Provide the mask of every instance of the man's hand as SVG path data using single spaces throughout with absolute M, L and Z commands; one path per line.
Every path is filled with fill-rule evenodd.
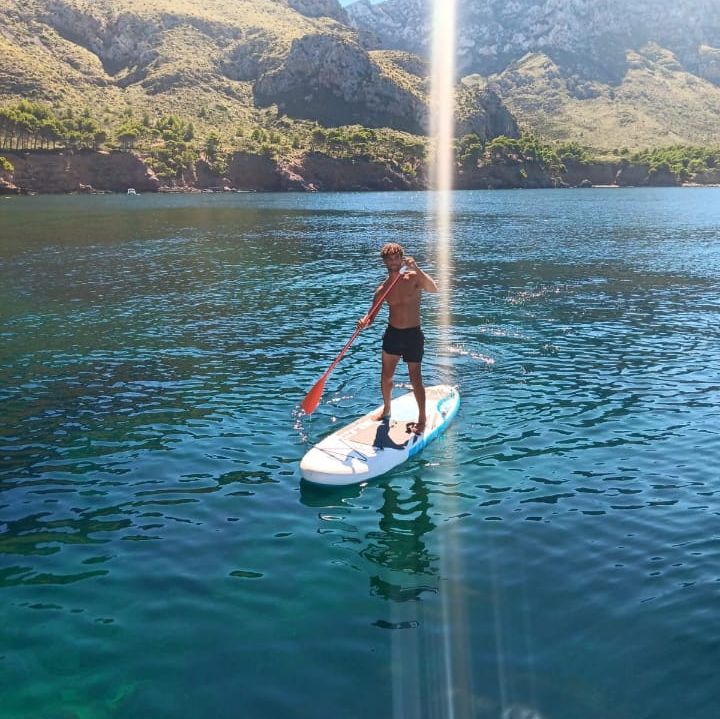
M 370 325 L 371 321 L 367 314 L 357 321 L 356 329 L 360 330 L 364 330 Z
M 416 278 L 420 270 L 415 261 L 413 257 L 405 256 L 403 259 L 403 263 L 406 270 L 402 275 L 403 281 L 407 281 Z

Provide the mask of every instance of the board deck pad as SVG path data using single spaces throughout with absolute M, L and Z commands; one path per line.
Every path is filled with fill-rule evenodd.
M 418 452 L 444 430 L 456 413 L 459 405 L 459 395 L 456 389 L 448 385 L 439 385 L 426 388 L 426 409 L 427 421 L 423 433 L 417 433 L 418 408 L 412 391 L 392 400 L 390 417 L 378 420 L 372 418 L 381 412 L 380 407 L 325 438 L 307 452 L 300 464 L 301 473 L 304 479 L 317 484 L 338 485 L 358 484 L 386 473 Z
M 402 423 L 394 420 L 377 421 L 362 427 L 361 427 L 348 438 L 358 443 L 367 444 L 383 449 L 387 448 L 400 449 L 406 446 L 411 437 L 412 429 L 412 423 Z

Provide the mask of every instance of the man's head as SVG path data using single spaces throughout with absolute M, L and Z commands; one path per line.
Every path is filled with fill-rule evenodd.
M 395 272 L 399 271 L 402 265 L 404 250 L 402 246 L 397 243 L 386 243 L 381 250 L 380 254 L 387 269 Z
M 404 249 L 400 244 L 396 243 L 386 243 L 381 250 L 380 254 L 381 258 L 385 259 L 389 255 L 398 255 L 402 257 L 404 253 Z

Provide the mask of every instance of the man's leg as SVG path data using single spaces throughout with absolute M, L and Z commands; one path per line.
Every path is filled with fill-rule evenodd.
M 401 356 L 389 354 L 383 350 L 382 355 L 381 388 L 383 401 L 383 408 L 380 414 L 373 418 L 379 420 L 385 417 L 389 417 L 391 410 L 391 397 L 392 393 L 394 373 Z
M 418 434 L 424 432 L 426 421 L 426 394 L 422 379 L 421 366 L 420 362 L 408 362 L 408 370 L 415 398 L 418 405 L 418 420 L 415 430 Z

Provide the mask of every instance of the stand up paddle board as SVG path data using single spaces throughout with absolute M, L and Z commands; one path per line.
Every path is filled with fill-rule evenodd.
M 426 388 L 426 409 L 427 421 L 424 431 L 418 435 L 414 430 L 418 415 L 418 408 L 412 391 L 391 401 L 391 416 L 382 420 L 373 420 L 372 415 L 382 411 L 380 407 L 325 438 L 306 453 L 300 464 L 301 476 L 309 482 L 325 485 L 340 486 L 361 483 L 384 474 L 416 454 L 443 432 L 457 412 L 460 400 L 458 390 L 448 385 L 438 385 Z

